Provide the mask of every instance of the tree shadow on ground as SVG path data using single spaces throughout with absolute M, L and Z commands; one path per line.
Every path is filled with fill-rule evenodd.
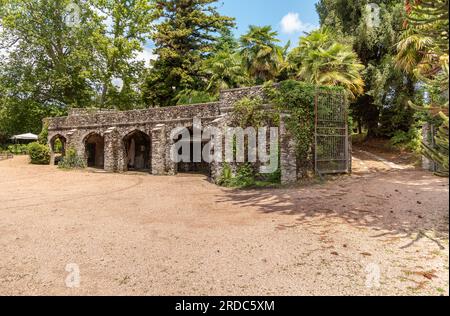
M 437 178 L 425 172 L 409 171 L 391 171 L 388 172 L 341 178 L 335 181 L 308 187 L 289 188 L 272 190 L 233 190 L 217 199 L 219 203 L 231 203 L 235 206 L 255 208 L 260 212 L 267 214 L 273 213 L 295 217 L 294 222 L 290 227 L 300 226 L 317 218 L 337 219 L 342 220 L 352 226 L 363 228 L 369 228 L 376 233 L 370 237 L 376 238 L 387 237 L 410 237 L 415 239 L 408 247 L 423 238 L 428 238 L 437 244 L 439 248 L 444 249 L 442 241 L 448 239 L 449 231 L 448 196 L 448 179 Z

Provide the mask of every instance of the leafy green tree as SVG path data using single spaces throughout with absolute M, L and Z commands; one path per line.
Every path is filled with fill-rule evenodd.
M 145 0 L 98 0 L 95 4 L 100 19 L 102 19 L 101 28 L 92 39 L 99 54 L 98 63 L 96 67 L 99 95 L 99 107 L 115 107 L 124 110 L 134 108 L 140 103 L 141 97 L 138 89 L 144 72 L 144 62 L 135 60 L 136 55 L 141 52 L 151 31 L 154 12 L 153 2 Z M 122 81 L 123 85 L 120 89 L 114 85 L 114 80 Z
M 217 0 L 156 0 L 158 23 L 155 27 L 155 31 L 151 37 L 155 45 L 155 52 L 158 56 L 157 60 L 153 62 L 152 68 L 148 73 L 144 87 L 144 100 L 148 105 L 157 106 L 165 106 L 177 103 L 180 94 L 185 94 L 186 91 L 200 91 L 205 89 L 205 75 L 202 67 L 204 61 L 214 49 L 218 41 L 217 36 L 218 32 L 234 25 L 234 19 L 219 14 L 213 5 Z
M 68 106 L 86 106 L 91 100 L 93 93 L 90 81 L 93 75 L 92 68 L 92 56 L 95 56 L 95 50 L 90 39 L 94 34 L 97 27 L 91 9 L 85 2 L 75 1 L 80 9 L 80 24 L 74 28 L 64 22 L 67 15 L 67 5 L 72 1 L 26 0 L 22 1 L 8 0 L 0 0 L 0 51 L 8 52 L 0 59 L 0 132 L 8 135 L 24 132 L 39 133 L 43 117 L 63 114 Z
M 98 0 L 94 1 L 74 0 L 61 0 L 57 1 L 43 0 L 0 0 L 0 134 L 9 134 L 24 132 L 40 132 L 43 117 L 65 114 L 68 107 L 104 107 L 122 109 L 129 109 L 143 106 L 140 88 L 145 70 L 144 63 L 136 61 L 137 54 L 141 52 L 151 30 L 155 12 L 153 1 L 139 0 Z M 116 88 L 113 81 L 123 81 L 123 89 Z M 70 15 L 70 8 L 76 15 Z
M 295 48 L 291 54 L 289 60 L 294 63 L 294 69 L 296 69 L 296 77 L 309 83 L 327 86 L 343 86 L 353 99 L 364 93 L 364 82 L 361 75 L 364 68 L 355 52 L 353 51 L 351 46 L 334 41 L 335 35 L 326 28 L 311 32 L 308 36 L 301 38 L 299 47 Z
M 239 48 L 239 42 L 234 36 L 232 29 L 228 27 L 225 27 L 219 31 L 219 37 L 218 37 L 213 50 L 214 53 L 224 51 L 236 52 Z
M 54 104 L 62 106 L 84 106 L 89 100 L 92 95 L 88 80 L 91 76 L 92 59 L 94 48 L 89 41 L 96 28 L 90 9 L 85 3 L 77 2 L 81 10 L 79 27 L 69 27 L 64 20 L 67 13 L 66 8 L 70 1 L 63 0 L 59 1 L 39 0 L 10 1 L 2 0 L 0 15 L 1 24 L 3 30 L 0 41 L 2 48 L 10 51 L 7 59 L 2 61 L 2 87 L 7 90 L 7 94 L 21 101 L 32 100 L 41 104 Z
M 278 34 L 269 26 L 257 27 L 259 26 L 250 26 L 249 32 L 245 34 L 240 38 L 241 46 L 240 52 L 243 62 L 243 63 L 251 78 L 255 80 L 257 84 L 261 84 L 267 81 L 274 80 L 279 75 L 283 62 L 283 50 L 277 43 L 280 41 L 276 38 Z

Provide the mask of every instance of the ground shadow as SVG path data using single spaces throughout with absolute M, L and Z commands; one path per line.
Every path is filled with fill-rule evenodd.
M 381 233 L 372 235 L 375 238 L 389 235 L 394 236 L 417 237 L 415 241 L 425 238 L 435 241 L 442 250 L 441 240 L 448 239 L 449 224 L 448 203 L 448 180 L 436 177 L 424 172 L 411 171 L 392 171 L 362 176 L 346 177 L 336 181 L 314 186 L 269 190 L 231 190 L 225 195 L 217 198 L 218 203 L 231 203 L 236 206 L 256 208 L 260 212 L 268 214 L 273 213 L 295 217 L 293 225 L 299 226 L 312 219 L 321 217 L 341 219 L 354 226 L 370 228 Z M 405 247 L 412 246 L 413 242 Z

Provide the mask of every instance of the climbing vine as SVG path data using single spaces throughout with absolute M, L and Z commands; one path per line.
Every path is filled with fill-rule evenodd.
M 304 173 L 308 170 L 312 169 L 312 161 L 314 138 L 315 102 L 315 97 L 318 92 L 323 92 L 344 91 L 339 87 L 320 87 L 302 82 L 292 80 L 288 80 L 281 83 L 276 86 L 270 83 L 266 85 L 264 89 L 266 94 L 277 109 L 279 113 L 285 113 L 290 115 L 285 119 L 287 129 L 295 140 L 296 152 L 299 170 Z
M 267 126 L 273 127 L 280 126 L 280 118 L 281 114 L 288 114 L 284 119 L 287 131 L 291 134 L 295 144 L 295 152 L 297 159 L 298 172 L 301 172 L 303 177 L 308 175 L 308 171 L 313 170 L 314 141 L 315 103 L 316 96 L 320 93 L 333 93 L 340 92 L 345 93 L 344 89 L 340 87 L 328 87 L 314 85 L 292 80 L 288 80 L 278 84 L 268 83 L 264 86 L 265 99 L 260 97 L 244 98 L 234 105 L 232 120 L 235 125 L 243 128 Z M 251 165 L 247 164 L 238 168 L 235 176 L 230 166 L 225 166 L 221 179 L 222 185 L 244 187 L 255 184 L 255 180 L 249 181 L 250 178 L 265 183 L 279 183 L 281 174 L 279 169 L 276 173 L 269 175 L 261 175 L 251 171 Z M 267 108 L 266 104 L 271 104 L 271 109 Z M 326 108 L 322 109 L 318 110 L 327 110 Z
M 234 104 L 232 116 L 232 125 L 243 128 L 252 127 L 256 129 L 262 127 L 279 127 L 279 115 L 278 111 L 268 108 L 265 104 L 264 100 L 260 97 L 245 97 Z M 226 162 L 223 166 L 222 174 L 218 182 L 221 186 L 238 188 L 259 187 L 265 187 L 279 184 L 281 179 L 281 174 L 279 170 L 272 174 L 260 174 L 258 171 L 258 164 L 247 163 L 237 164 L 234 169 Z M 234 154 L 236 154 L 236 137 L 234 140 Z M 248 139 L 245 139 L 245 148 L 248 149 Z
M 251 98 L 245 97 L 239 101 L 234 104 L 232 119 L 235 125 L 243 128 L 252 127 L 256 128 L 263 127 L 275 127 L 279 126 L 279 114 L 277 111 L 269 110 L 264 107 L 264 101 L 261 97 L 257 97 Z

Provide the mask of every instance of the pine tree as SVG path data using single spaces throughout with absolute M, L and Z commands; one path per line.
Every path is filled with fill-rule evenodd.
M 177 96 L 186 94 L 186 91 L 197 91 L 205 89 L 206 79 L 202 67 L 202 63 L 214 49 L 217 42 L 217 33 L 227 28 L 234 26 L 234 19 L 219 14 L 213 5 L 217 0 L 157 0 L 156 4 L 158 12 L 157 17 L 161 22 L 156 25 L 156 30 L 151 37 L 156 47 L 155 52 L 159 57 L 153 64 L 144 86 L 144 99 L 147 104 L 153 106 L 164 106 L 177 104 Z

